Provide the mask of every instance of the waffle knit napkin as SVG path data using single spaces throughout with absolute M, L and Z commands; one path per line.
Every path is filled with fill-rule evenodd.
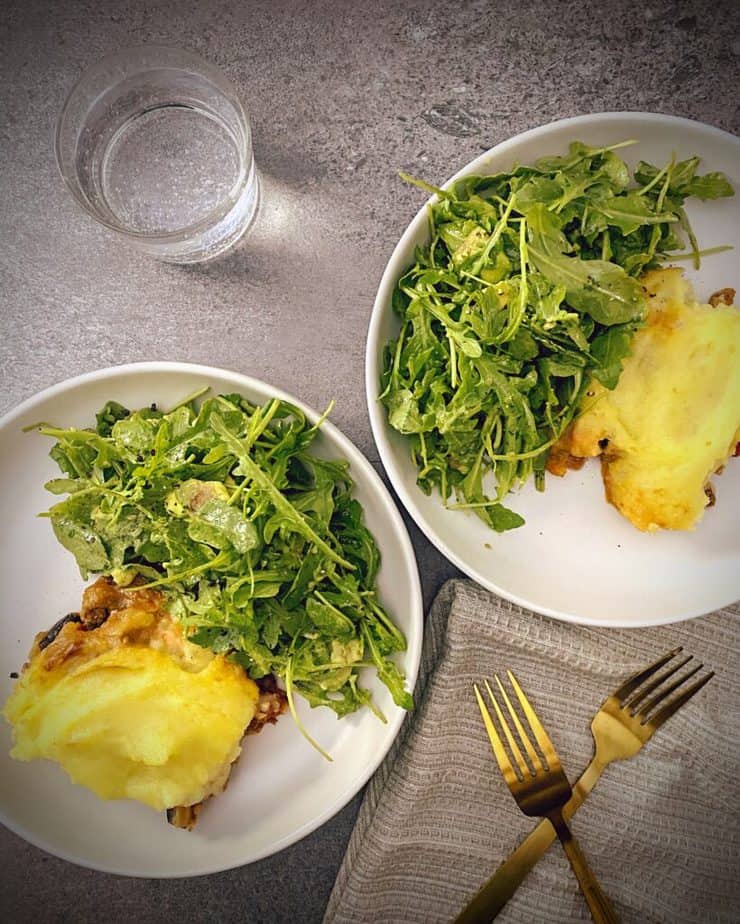
M 573 626 L 531 613 L 485 592 L 469 581 L 453 580 L 441 589 L 428 619 L 414 714 L 410 715 L 389 754 L 370 783 L 326 912 L 324 924 L 449 922 L 535 824 L 518 810 L 497 768 L 472 690 L 472 682 L 512 668 L 548 731 L 571 782 L 582 772 L 592 755 L 591 719 L 605 697 L 632 673 L 679 644 L 718 675 L 659 730 L 634 759 L 611 764 L 573 820 L 573 830 L 623 923 L 707 924 L 740 920 L 740 698 L 738 605 L 694 621 L 650 629 L 612 630 Z M 591 920 L 563 851 L 556 841 L 497 918 L 503 922 L 566 922 Z

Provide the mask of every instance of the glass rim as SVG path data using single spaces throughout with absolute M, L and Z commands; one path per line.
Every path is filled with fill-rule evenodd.
M 153 43 L 128 46 L 116 51 L 107 53 L 85 68 L 67 94 L 56 120 L 54 134 L 54 150 L 56 166 L 65 185 L 81 208 L 97 222 L 112 231 L 137 241 L 173 242 L 205 232 L 224 219 L 237 204 L 246 186 L 250 174 L 254 169 L 252 157 L 251 169 L 245 170 L 239 179 L 236 193 L 229 192 L 221 202 L 196 222 L 174 231 L 158 232 L 134 231 L 101 215 L 81 192 L 79 186 L 68 175 L 63 164 L 62 137 L 73 101 L 84 84 L 101 65 L 119 59 L 124 61 L 134 53 L 144 51 L 163 52 L 189 59 L 194 67 L 191 72 L 204 77 L 214 83 L 220 91 L 218 80 L 223 83 L 231 94 L 230 101 L 235 107 L 245 135 L 244 141 L 248 147 L 251 141 L 251 124 L 233 83 L 220 69 L 196 53 L 186 49 Z M 164 68 L 187 70 L 187 68 L 174 64 L 163 64 Z

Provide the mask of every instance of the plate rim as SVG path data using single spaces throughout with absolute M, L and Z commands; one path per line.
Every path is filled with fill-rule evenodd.
M 175 879 L 209 875 L 248 865 L 278 853 L 317 830 L 344 808 L 370 780 L 396 740 L 409 713 L 397 706 L 386 725 L 386 739 L 373 757 L 347 788 L 321 812 L 295 830 L 262 849 L 254 851 L 246 857 L 240 856 L 227 863 L 198 864 L 176 871 L 142 871 L 141 867 L 120 865 L 116 868 L 51 846 L 42 836 L 31 835 L 9 818 L 4 808 L 0 805 L 0 823 L 22 839 L 47 853 L 79 866 L 118 876 L 154 879 Z M 39 404 L 75 387 L 143 372 L 172 372 L 205 376 L 225 376 L 248 388 L 265 391 L 296 406 L 314 423 L 322 416 L 312 408 L 281 389 L 253 376 L 221 367 L 180 361 L 150 360 L 109 366 L 79 374 L 50 385 L 25 399 L 0 417 L 0 432 L 11 426 L 19 418 Z M 327 419 L 321 424 L 321 430 L 349 461 L 350 471 L 361 472 L 365 480 L 374 485 L 385 502 L 393 531 L 397 535 L 403 551 L 411 598 L 410 625 L 413 631 L 407 632 L 407 648 L 409 665 L 406 675 L 408 687 L 414 692 L 420 666 L 424 627 L 424 607 L 417 559 L 409 534 L 398 507 L 379 474 L 364 454 L 337 426 Z
M 438 200 L 436 194 L 427 198 L 408 223 L 387 260 L 378 284 L 368 326 L 365 351 L 365 382 L 366 400 L 373 436 L 382 465 L 396 493 L 407 512 L 428 541 L 464 574 L 485 589 L 521 607 L 570 624 L 619 629 L 636 629 L 681 622 L 705 615 L 713 610 L 701 609 L 639 623 L 578 616 L 564 610 L 534 603 L 498 585 L 469 563 L 429 525 L 411 493 L 406 488 L 390 448 L 384 411 L 378 397 L 381 349 L 380 328 L 386 312 L 390 310 L 390 297 L 396 281 L 396 264 L 425 221 L 427 207 Z M 662 113 L 611 110 L 568 117 L 536 126 L 506 138 L 466 163 L 439 186 L 445 190 L 460 178 L 476 173 L 493 156 L 502 156 L 515 145 L 544 136 L 556 129 L 586 127 L 595 123 L 610 123 L 626 119 L 648 123 L 662 123 L 667 126 L 699 128 L 703 131 L 737 147 L 740 154 L 740 137 L 715 126 L 689 118 Z

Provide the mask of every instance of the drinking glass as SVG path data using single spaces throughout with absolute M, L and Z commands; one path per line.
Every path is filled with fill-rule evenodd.
M 110 54 L 86 71 L 71 91 L 57 122 L 55 150 L 61 176 L 77 201 L 92 217 L 144 252 L 167 262 L 192 263 L 214 258 L 233 246 L 253 222 L 259 202 L 259 180 L 255 170 L 250 125 L 234 87 L 217 68 L 190 52 L 167 47 L 141 46 Z

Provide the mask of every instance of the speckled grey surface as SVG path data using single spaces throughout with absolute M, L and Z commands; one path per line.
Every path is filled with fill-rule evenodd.
M 739 130 L 740 13 L 733 2 L 517 2 L 425 2 L 321 3 L 184 0 L 49 2 L 7 0 L 0 9 L 0 324 L 1 413 L 46 385 L 95 367 L 143 359 L 184 359 L 231 368 L 263 378 L 321 408 L 338 396 L 333 419 L 371 459 L 377 460 L 365 408 L 362 371 L 365 332 L 376 285 L 393 245 L 424 196 L 399 182 L 398 169 L 440 182 L 482 150 L 524 129 L 566 116 L 609 109 L 653 110 L 694 117 L 729 130 Z M 264 207 L 254 232 L 242 248 L 215 264 L 187 269 L 161 265 L 130 252 L 80 212 L 56 174 L 51 148 L 54 119 L 72 82 L 85 66 L 111 50 L 145 41 L 189 47 L 221 66 L 239 87 L 253 123 L 256 156 L 264 182 Z M 274 858 L 220 876 L 169 882 L 121 879 L 75 868 L 30 847 L 3 829 L 0 835 L 0 918 L 17 922 L 198 921 L 319 921 L 359 805 L 359 798 L 314 835 Z M 427 601 L 453 569 L 413 530 Z

